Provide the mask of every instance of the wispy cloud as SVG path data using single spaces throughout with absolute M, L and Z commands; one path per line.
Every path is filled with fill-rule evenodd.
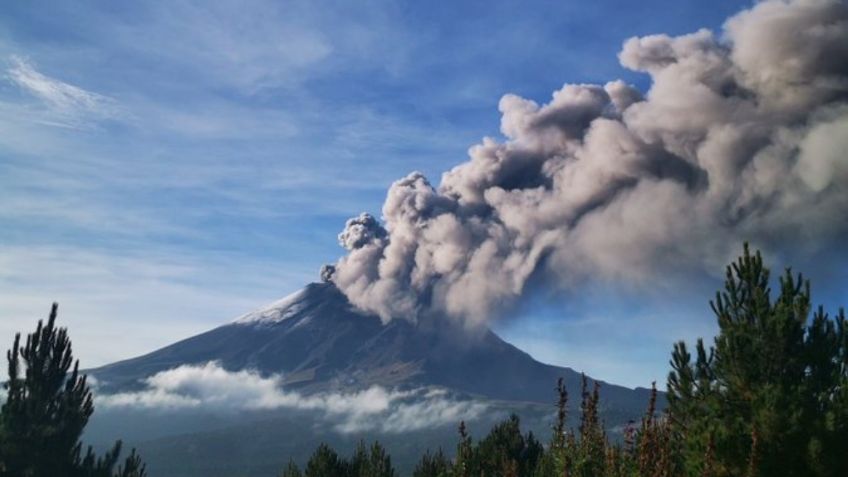
M 146 388 L 140 391 L 101 395 L 97 396 L 97 405 L 109 408 L 130 407 L 134 408 L 176 410 L 190 408 L 199 408 L 223 410 L 251 410 L 288 409 L 320 412 L 338 433 L 373 431 L 396 433 L 454 424 L 460 420 L 474 420 L 487 409 L 487 405 L 477 401 L 452 399 L 444 391 L 436 389 L 392 390 L 377 386 L 354 392 L 305 395 L 282 389 L 282 376 L 276 375 L 264 377 L 256 372 L 247 370 L 231 372 L 224 369 L 216 361 L 200 365 L 186 365 L 158 373 L 145 380 Z
M 38 71 L 29 60 L 20 56 L 14 55 L 9 58 L 10 65 L 6 71 L 6 79 L 17 86 L 24 92 L 40 101 L 41 122 L 58 126 L 73 128 L 81 128 L 90 126 L 95 121 L 118 118 L 123 115 L 120 107 L 114 99 L 79 87 L 45 75 Z

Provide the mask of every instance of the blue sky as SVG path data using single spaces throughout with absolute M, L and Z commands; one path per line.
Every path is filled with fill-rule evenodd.
M 467 148 L 486 136 L 499 136 L 498 99 L 510 92 L 543 102 L 564 83 L 602 83 L 620 77 L 646 90 L 646 77 L 622 69 L 615 56 L 626 38 L 653 33 L 683 34 L 703 27 L 718 30 L 724 19 L 750 3 L 737 1 L 657 0 L 638 2 L 375 2 L 12 2 L 0 14 L 0 336 L 10 341 L 14 332 L 29 329 L 55 299 L 85 367 L 136 355 L 209 328 L 316 280 L 319 267 L 343 254 L 335 238 L 347 218 L 365 210 L 378 214 L 389 183 L 417 169 L 437 182 L 442 172 L 465 160 Z M 602 379 L 633 386 L 664 379 L 671 342 L 713 332 L 704 292 L 721 284 L 707 279 L 679 293 L 674 304 L 607 290 L 590 290 L 577 297 L 543 297 L 497 327 L 505 337 L 540 359 L 581 369 Z

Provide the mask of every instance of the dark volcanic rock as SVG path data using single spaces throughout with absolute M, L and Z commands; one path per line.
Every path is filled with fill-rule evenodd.
M 313 284 L 265 308 L 244 315 L 231 323 L 176 343 L 146 355 L 91 370 L 104 392 L 133 389 L 143 386 L 143 379 L 158 372 L 182 365 L 217 361 L 228 370 L 254 369 L 264 374 L 283 374 L 287 388 L 307 393 L 328 390 L 358 389 L 376 384 L 391 387 L 439 386 L 494 399 L 553 403 L 556 379 L 563 377 L 572 395 L 577 397 L 580 384 L 580 374 L 571 369 L 542 364 L 488 330 L 473 333 L 444 324 L 425 323 L 416 325 L 404 320 L 394 320 L 385 325 L 375 316 L 365 314 L 355 309 L 341 292 L 330 283 Z M 641 415 L 648 400 L 649 390 L 640 388 L 635 390 L 609 384 L 602 384 L 602 397 L 606 408 L 612 412 L 635 416 Z

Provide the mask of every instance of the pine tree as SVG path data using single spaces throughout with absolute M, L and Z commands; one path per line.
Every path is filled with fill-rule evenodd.
M 366 448 L 364 441 L 360 440 L 357 445 L 351 458 L 348 464 L 348 471 L 349 477 L 365 477 L 369 475 L 370 469 L 370 462 L 368 450 Z
M 467 430 L 465 422 L 461 420 L 458 430 L 460 438 L 457 448 L 456 459 L 453 466 L 454 477 L 471 477 L 476 475 L 474 457 L 473 442 Z
M 809 354 L 810 358 L 808 380 L 808 386 L 818 397 L 810 403 L 809 412 L 817 417 L 816 421 L 819 432 L 815 435 L 811 436 L 807 448 L 807 459 L 816 475 L 831 477 L 848 475 L 848 459 L 843 458 L 848 451 L 848 389 L 848 322 L 843 308 L 832 320 L 820 307 L 815 314 L 808 330 Z
M 537 467 L 535 475 L 539 477 L 556 476 L 560 476 L 565 475 L 567 471 L 571 466 L 567 444 L 568 429 L 567 426 L 567 415 L 568 393 L 565 387 L 563 378 L 559 378 L 557 382 L 556 391 L 557 396 L 556 409 L 556 416 L 548 451 L 544 453 Z
M 132 449 L 130 455 L 125 460 L 123 465 L 119 467 L 114 477 L 146 477 L 146 466 L 139 455 L 137 454 L 135 449 Z
M 282 472 L 281 477 L 304 477 L 299 467 L 295 464 L 293 460 L 290 460 L 286 467 Z
M 474 451 L 476 467 L 474 475 L 501 475 L 532 476 L 543 453 L 543 447 L 530 431 L 525 436 L 521 433 L 519 416 L 513 414 L 507 419 L 495 425 L 486 437 L 479 441 Z
M 348 465 L 348 477 L 393 477 L 395 472 L 392 466 L 390 457 L 383 446 L 377 440 L 367 449 L 364 442 L 360 440 Z
M 679 461 L 670 426 L 668 421 L 657 416 L 656 406 L 658 394 L 655 381 L 652 386 L 648 407 L 637 435 L 638 439 L 637 448 L 638 458 L 635 463 L 635 467 L 639 469 L 639 475 L 649 475 L 653 477 L 671 477 L 680 475 Z
M 583 373 L 582 378 L 582 385 L 581 420 L 579 428 L 579 440 L 574 453 L 574 467 L 575 475 L 589 477 L 603 475 L 606 462 L 605 448 L 606 444 L 606 435 L 599 415 L 600 397 L 600 385 L 596 380 L 590 393 L 587 377 Z
M 360 476 L 363 477 L 394 477 L 395 473 L 393 466 L 392 468 L 391 458 L 388 454 L 383 446 L 379 442 L 375 441 L 372 445 L 370 449 L 368 464 L 368 473 Z
M 94 410 L 91 392 L 86 382 L 86 376 L 79 373 L 79 362 L 73 359 L 71 343 L 66 329 L 55 327 L 58 305 L 54 302 L 46 327 L 39 321 L 35 332 L 27 336 L 25 345 L 21 347 L 19 333 L 15 337 L 13 345 L 7 354 L 8 379 L 4 386 L 7 392 L 6 401 L 0 409 L 0 477 L 27 477 L 83 476 L 87 477 L 112 476 L 121 450 L 120 441 L 102 457 L 95 456 L 90 446 L 83 457 L 80 438 L 87 423 Z M 145 473 L 144 466 L 134 451 L 115 474 L 121 477 L 142 477 Z
M 335 477 L 346 476 L 348 469 L 347 463 L 342 459 L 338 455 L 334 450 L 325 443 L 321 443 L 310 458 L 306 466 L 304 473 L 305 477 Z
M 826 476 L 847 475 L 846 459 L 834 456 L 848 452 L 846 436 L 846 342 L 844 313 L 831 320 L 820 309 L 810 321 L 811 298 L 809 282 L 787 270 L 780 279 L 778 294 L 774 298 L 769 283 L 770 274 L 759 253 L 752 254 L 746 245 L 742 257 L 727 268 L 725 290 L 717 294 L 711 304 L 721 330 L 709 350 L 699 340 L 694 361 L 683 342 L 674 347 L 668 384 L 669 412 L 675 440 L 683 444 L 682 457 L 687 475 L 743 476 Z
M 431 454 L 429 450 L 423 455 L 417 464 L 412 477 L 448 477 L 452 469 L 450 462 L 444 454 L 441 448 L 435 453 Z

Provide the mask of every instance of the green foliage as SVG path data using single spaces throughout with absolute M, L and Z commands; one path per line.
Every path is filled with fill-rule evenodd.
M 494 426 L 488 435 L 479 442 L 473 452 L 473 475 L 497 475 L 523 477 L 532 475 L 543 452 L 543 447 L 533 435 L 532 432 L 525 435 L 521 433 L 519 416 L 513 415 L 506 420 Z
M 364 443 L 360 442 L 349 461 L 341 457 L 330 447 L 326 444 L 320 444 L 307 463 L 304 475 L 308 477 L 395 477 L 395 471 L 391 463 L 391 459 L 383 446 L 378 442 L 374 442 L 370 447 L 366 447 Z M 302 474 L 294 463 L 290 462 L 283 474 L 284 477 L 298 477 Z
M 617 462 L 613 462 L 613 467 L 617 467 L 618 475 L 625 475 L 628 470 L 637 469 L 640 476 L 668 477 L 680 475 L 681 471 L 679 457 L 673 437 L 672 429 L 665 420 L 659 419 L 656 414 L 656 408 L 657 392 L 655 383 L 652 383 L 652 390 L 647 411 L 643 417 L 641 425 L 636 435 L 635 448 L 630 451 L 632 456 L 635 449 L 635 458 L 633 462 L 629 462 L 625 457 Z
M 456 477 L 470 477 L 474 475 L 474 451 L 473 442 L 468 432 L 464 421 L 461 421 L 459 427 L 460 440 L 457 446 L 456 459 L 453 466 L 453 475 Z
M 6 401 L 0 409 L 0 477 L 53 477 L 57 476 L 82 477 L 144 477 L 144 466 L 134 450 L 115 471 L 121 449 L 120 442 L 102 456 L 96 456 L 90 446 L 83 456 L 80 438 L 87 423 L 94 410 L 92 396 L 84 375 L 79 375 L 79 363 L 73 360 L 71 345 L 66 329 L 55 327 L 58 306 L 54 302 L 46 327 L 40 320 L 34 333 L 27 336 L 26 343 L 21 347 L 20 334 L 16 335 L 12 348 L 7 353 L 8 379 L 4 386 L 7 392 Z
M 322 442 L 318 447 L 309 460 L 306 466 L 305 473 L 305 477 L 336 477 L 346 475 L 347 471 L 347 466 L 345 461 L 331 448 Z
M 769 270 L 765 268 L 760 253 L 752 254 L 746 245 L 742 258 L 727 268 L 725 290 L 718 293 L 711 304 L 721 330 L 713 346 L 707 349 L 701 340 L 696 343 L 694 360 L 684 343 L 675 344 L 668 383 L 669 416 L 673 423 L 676 442 L 681 443 L 682 464 L 688 475 L 741 476 L 848 476 L 848 459 L 843 458 L 848 449 L 846 429 L 848 402 L 845 398 L 848 376 L 846 362 L 848 351 L 844 311 L 832 320 L 820 308 L 810 319 L 811 301 L 809 282 L 787 270 L 780 279 L 776 298 L 769 286 Z
M 290 460 L 288 464 L 282 473 L 280 477 L 302 477 L 303 475 L 300 469 L 294 462 L 295 461 Z
M 583 376 L 581 394 L 581 413 L 580 424 L 576 432 L 566 429 L 566 422 L 568 395 L 560 379 L 557 386 L 557 414 L 549 447 L 539 461 L 533 474 L 537 477 L 558 477 L 563 475 L 584 477 L 621 476 L 635 475 L 634 448 L 632 444 L 626 450 L 619 446 L 610 444 L 605 432 L 603 423 L 600 418 L 600 385 L 596 382 L 590 388 L 587 377 Z M 648 414 L 653 416 L 653 409 L 649 408 Z M 650 421 L 646 418 L 643 422 L 644 429 L 644 423 Z
M 571 455 L 569 461 L 573 466 L 573 475 L 589 477 L 603 474 L 606 465 L 605 452 L 607 445 L 606 435 L 599 414 L 599 385 L 596 381 L 590 394 L 587 379 L 583 374 L 582 385 L 581 421 L 579 428 L 580 438 L 577 443 L 572 439 L 567 441 L 567 449 Z
M 395 474 L 391 463 L 391 459 L 382 445 L 376 441 L 371 445 L 370 449 L 366 449 L 365 445 L 361 440 L 350 462 L 347 475 L 350 477 L 393 477 Z
M 452 470 L 452 466 L 450 460 L 446 457 L 440 448 L 436 453 L 432 453 L 428 450 L 422 457 L 418 463 L 413 473 L 413 477 L 450 477 Z

